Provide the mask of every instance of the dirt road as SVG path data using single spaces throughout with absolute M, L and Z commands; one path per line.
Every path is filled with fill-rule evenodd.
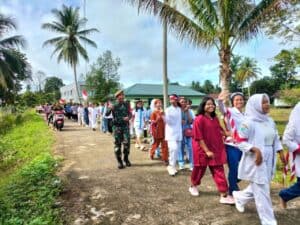
M 218 204 L 218 193 L 208 171 L 200 188 L 200 197 L 193 197 L 188 193 L 190 171 L 188 169 L 180 173 L 175 177 L 171 177 L 167 174 L 166 167 L 158 160 L 151 161 L 147 152 L 142 152 L 131 147 L 131 155 L 132 167 L 121 170 L 117 169 L 113 151 L 113 140 L 112 136 L 81 127 L 75 123 L 67 121 L 64 130 L 56 133 L 57 139 L 55 150 L 56 154 L 63 156 L 64 160 L 60 175 L 65 183 L 65 189 L 62 195 L 62 200 L 66 224 L 107 224 L 124 225 L 128 224 L 149 225 L 178 225 L 259 225 L 259 220 L 253 203 L 248 206 L 244 214 L 239 214 L 233 206 Z M 300 203 L 299 199 L 291 204 L 289 209 L 284 212 L 280 210 L 277 195 L 280 187 L 272 187 L 272 196 L 274 208 L 279 225 L 293 225 L 300 224 Z

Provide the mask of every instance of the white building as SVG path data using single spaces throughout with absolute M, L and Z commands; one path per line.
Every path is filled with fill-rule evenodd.
M 60 88 L 61 98 L 65 100 L 68 102 L 72 101 L 74 103 L 79 103 L 79 100 L 76 91 L 76 87 L 75 83 L 71 83 L 73 84 L 66 85 Z M 79 88 L 79 95 L 81 99 L 81 101 L 83 101 L 82 96 L 82 90 L 86 88 L 85 82 L 80 81 L 78 82 Z

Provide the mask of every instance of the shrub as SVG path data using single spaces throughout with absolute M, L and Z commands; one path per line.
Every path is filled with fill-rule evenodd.
M 300 96 L 300 88 L 296 88 L 292 89 L 288 89 L 280 91 L 280 94 L 283 99 L 288 103 L 289 103 L 294 106 L 295 105 L 299 102 Z

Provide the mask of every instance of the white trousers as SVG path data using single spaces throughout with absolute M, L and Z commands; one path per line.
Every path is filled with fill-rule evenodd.
M 80 113 L 76 114 L 78 115 L 78 125 L 81 125 L 82 120 L 81 119 L 81 114 Z
M 91 126 L 94 130 L 97 126 L 97 118 L 92 118 L 91 122 Z
M 237 200 L 243 205 L 247 204 L 250 201 L 254 199 L 258 214 L 262 225 L 277 225 L 277 222 L 273 212 L 272 203 L 270 195 L 270 184 L 259 184 L 251 182 L 246 189 L 237 192 Z
M 181 141 L 166 141 L 168 142 L 169 158 L 169 165 L 175 168 L 178 155 L 178 153 L 181 148 Z

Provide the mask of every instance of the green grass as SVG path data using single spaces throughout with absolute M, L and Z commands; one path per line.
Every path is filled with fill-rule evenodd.
M 51 151 L 54 141 L 54 137 L 41 117 L 32 111 L 27 111 L 22 116 L 22 122 L 18 123 L 4 134 L 0 136 L 0 224 L 14 225 L 23 224 L 38 225 L 49 224 L 63 224 L 59 217 L 60 209 L 55 206 L 56 199 L 60 192 L 61 186 L 60 181 L 56 175 L 58 162 L 51 156 Z
M 289 116 L 292 109 L 290 108 L 272 108 L 270 112 L 270 116 L 274 119 L 275 122 L 280 136 L 282 137 L 284 130 L 288 122 Z M 283 183 L 283 165 L 280 160 L 278 155 L 277 160 L 276 169 L 276 173 L 274 177 L 274 181 L 277 183 Z M 288 186 L 295 182 L 292 181 L 291 183 L 289 173 L 286 179 L 285 184 L 287 186 Z M 284 150 L 286 155 L 288 151 L 286 147 L 284 145 Z

